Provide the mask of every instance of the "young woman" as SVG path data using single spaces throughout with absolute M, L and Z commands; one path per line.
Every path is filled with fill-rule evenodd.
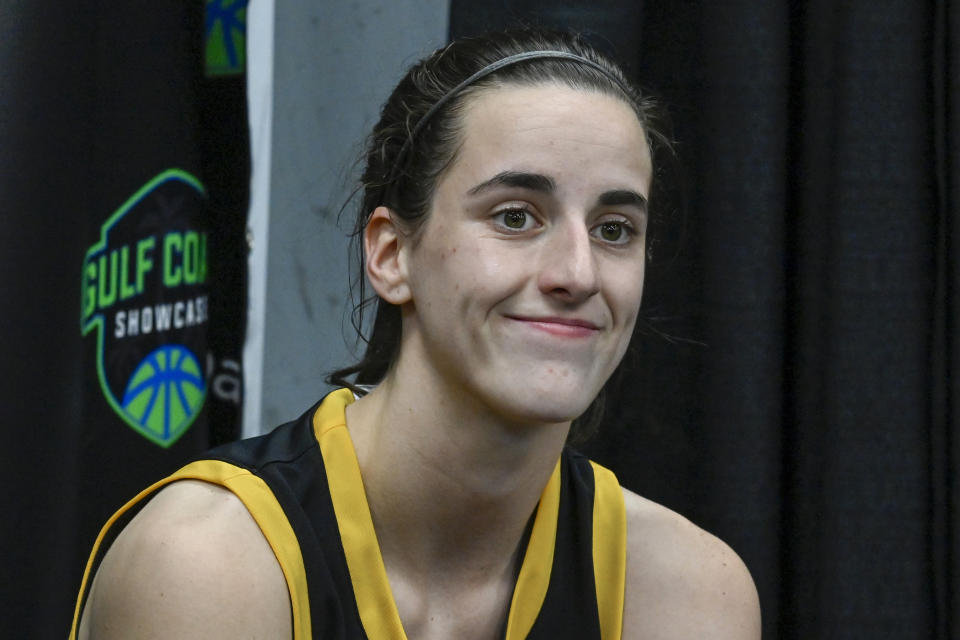
M 641 300 L 652 162 L 648 108 L 617 67 L 574 36 L 520 31 L 455 42 L 414 66 L 393 92 L 370 138 L 358 228 L 362 237 L 364 272 L 378 299 L 374 328 L 363 362 L 334 376 L 346 384 L 300 418 L 264 437 L 224 447 L 145 491 L 108 524 L 95 549 L 77 608 L 80 638 L 657 638 L 757 639 L 760 633 L 757 595 L 746 567 L 725 544 L 666 509 L 619 487 L 613 474 L 565 447 L 573 424 L 589 410 L 630 343 Z

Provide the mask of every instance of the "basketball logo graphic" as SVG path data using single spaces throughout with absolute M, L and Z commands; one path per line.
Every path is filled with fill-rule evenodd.
M 207 77 L 231 75 L 239 75 L 245 72 L 246 56 L 246 11 L 248 0 L 206 0 L 205 34 L 205 68 Z
M 195 356 L 182 345 L 164 345 L 154 351 L 136 369 L 127 386 L 121 406 L 130 417 L 159 438 L 166 440 L 177 437 L 181 431 L 189 426 L 197 411 L 202 407 L 205 391 L 201 367 Z
M 208 300 L 207 277 L 207 235 L 203 222 L 205 192 L 199 180 L 183 170 L 170 169 L 149 180 L 102 224 L 98 241 L 88 249 L 81 271 L 81 332 L 95 335 L 97 376 L 107 404 L 132 429 L 161 448 L 172 446 L 201 415 L 208 388 L 205 369 L 201 365 L 207 353 Z

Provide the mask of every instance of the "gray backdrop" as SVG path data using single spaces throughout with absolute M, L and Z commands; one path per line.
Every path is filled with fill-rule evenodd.
M 447 40 L 448 2 L 441 0 L 360 1 L 353 2 L 275 3 L 272 149 L 269 224 L 264 324 L 260 425 L 261 431 L 298 416 L 328 389 L 321 379 L 329 371 L 354 360 L 346 341 L 352 345 L 353 331 L 349 323 L 347 257 L 347 235 L 352 209 L 345 211 L 343 223 L 337 228 L 337 213 L 351 189 L 356 173 L 354 163 L 384 100 L 407 66 Z M 247 394 L 256 393 L 255 363 L 246 363 L 248 371 Z

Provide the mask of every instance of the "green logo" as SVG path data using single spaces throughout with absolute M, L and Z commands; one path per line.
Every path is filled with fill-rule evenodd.
M 245 73 L 246 55 L 246 11 L 248 0 L 207 0 L 206 5 L 205 32 L 205 64 L 207 76 L 239 75 Z
M 97 373 L 106 401 L 131 428 L 159 446 L 169 447 L 187 431 L 202 408 L 208 390 L 198 355 L 206 353 L 207 298 L 207 234 L 199 226 L 204 202 L 204 188 L 196 178 L 184 171 L 173 169 L 161 173 L 136 192 L 102 225 L 99 241 L 88 249 L 82 268 L 81 299 L 81 328 L 83 336 L 97 330 Z

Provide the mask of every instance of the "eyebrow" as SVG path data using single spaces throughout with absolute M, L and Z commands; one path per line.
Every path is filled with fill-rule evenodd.
M 476 195 L 493 188 L 502 186 L 523 188 L 548 194 L 553 192 L 556 186 L 553 179 L 545 175 L 527 172 L 504 171 L 468 190 L 468 195 Z
M 553 193 L 556 188 L 556 183 L 551 177 L 536 173 L 509 170 L 504 171 L 473 187 L 467 193 L 472 196 L 479 194 L 497 187 L 507 187 L 522 188 L 547 194 Z M 647 210 L 647 198 L 636 191 L 625 189 L 605 191 L 597 198 L 597 204 L 603 206 L 632 206 L 644 212 Z
M 605 206 L 617 206 L 626 205 L 635 207 L 643 211 L 647 211 L 647 198 L 637 192 L 630 190 L 615 190 L 604 192 L 598 199 L 598 204 Z

